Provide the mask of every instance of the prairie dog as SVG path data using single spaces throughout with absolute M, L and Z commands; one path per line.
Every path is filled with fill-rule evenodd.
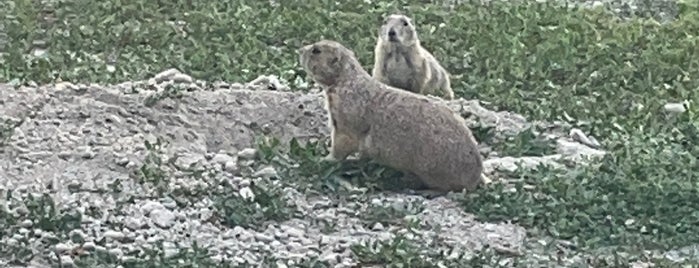
M 405 15 L 393 14 L 386 17 L 378 32 L 377 42 L 374 53 L 374 64 L 372 76 L 383 83 L 395 87 L 422 94 L 431 94 L 450 100 L 454 99 L 454 94 L 450 82 L 450 75 L 431 53 L 422 47 L 415 27 L 411 19 Z
M 440 192 L 459 191 L 463 189 L 474 190 L 482 181 L 483 161 L 477 147 L 477 142 L 462 117 L 455 113 L 442 101 L 386 85 L 373 78 L 362 67 L 352 51 L 336 41 L 322 40 L 313 44 L 304 46 L 298 50 L 300 63 L 312 79 L 323 88 L 331 133 L 331 146 L 325 160 L 338 161 L 345 160 L 351 153 L 358 152 L 361 159 L 372 159 L 376 162 L 404 172 L 409 177 L 416 177 L 422 183 L 421 187 Z

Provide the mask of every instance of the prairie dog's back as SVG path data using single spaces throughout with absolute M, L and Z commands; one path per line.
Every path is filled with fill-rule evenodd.
M 472 163 L 480 167 L 481 161 L 476 142 L 463 119 L 444 104 L 417 94 L 404 92 L 396 92 L 400 89 L 384 86 L 385 90 L 380 93 L 367 108 L 373 123 L 372 141 L 386 143 L 382 148 L 383 152 L 376 152 L 385 157 L 402 159 L 402 164 L 425 169 L 435 168 L 441 165 L 455 165 L 451 168 L 460 168 L 459 166 L 466 163 Z

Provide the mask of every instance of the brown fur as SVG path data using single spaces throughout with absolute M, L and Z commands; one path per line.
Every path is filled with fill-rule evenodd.
M 374 54 L 374 64 L 372 76 L 383 83 L 402 89 L 421 94 L 432 94 L 449 100 L 454 99 L 454 94 L 450 84 L 450 75 L 429 51 L 422 47 L 415 27 L 410 18 L 404 15 L 393 14 L 386 17 L 379 31 Z M 395 32 L 395 36 L 391 37 L 388 32 Z
M 455 113 L 441 100 L 395 88 L 379 82 L 363 69 L 352 51 L 335 41 L 323 40 L 299 49 L 299 61 L 311 78 L 323 88 L 326 98 L 326 108 L 329 112 L 329 123 L 331 130 L 331 139 L 330 152 L 324 159 L 336 161 L 345 160 L 351 153 L 358 152 L 360 158 L 370 158 L 378 163 L 405 172 L 407 177 L 414 176 L 429 189 L 447 192 L 449 191 L 474 190 L 482 181 L 482 159 L 477 148 L 477 144 L 464 119 Z

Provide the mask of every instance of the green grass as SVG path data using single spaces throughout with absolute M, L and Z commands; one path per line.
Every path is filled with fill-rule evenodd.
M 676 20 L 662 25 L 646 19 L 622 20 L 601 10 L 569 10 L 548 4 L 530 3 L 519 5 L 496 3 L 488 7 L 467 4 L 450 11 L 439 4 L 410 0 L 402 10 L 415 19 L 424 45 L 434 53 L 454 76 L 452 83 L 458 96 L 489 101 L 490 108 L 521 113 L 531 119 L 567 121 L 596 137 L 610 154 L 594 165 L 563 172 L 545 169 L 512 174 L 522 182 L 515 184 L 516 193 L 505 191 L 497 184 L 463 199 L 465 210 L 489 221 L 512 220 L 527 227 L 532 235 L 545 235 L 573 241 L 580 251 L 587 252 L 608 248 L 637 254 L 638 250 L 676 248 L 699 243 L 699 169 L 697 158 L 699 154 L 699 95 L 699 23 L 696 1 L 685 1 Z M 1 23 L 8 40 L 0 60 L 0 81 L 44 83 L 58 79 L 80 82 L 111 83 L 145 78 L 173 66 L 198 79 L 243 82 L 264 74 L 274 74 L 293 82 L 306 78 L 298 65 L 295 48 L 322 38 L 337 40 L 354 50 L 367 71 L 371 68 L 376 27 L 381 16 L 397 8 L 388 2 L 348 1 L 283 1 L 273 6 L 267 1 L 147 1 L 89 0 L 57 1 L 52 5 L 41 5 L 29 0 L 3 2 Z M 282 153 L 269 144 L 260 147 L 264 154 L 260 162 L 275 165 L 281 175 L 297 177 L 300 187 L 316 194 L 341 195 L 339 178 L 350 178 L 352 183 L 384 189 L 378 177 L 393 177 L 391 170 L 360 165 L 349 167 L 319 163 L 318 156 L 324 154 L 324 144 L 297 145 Z M 540 155 L 551 151 L 550 144 L 527 132 L 495 147 L 504 155 Z M 365 261 L 419 263 L 391 248 L 404 245 L 396 241 L 356 252 Z M 662 104 L 689 100 L 688 112 L 676 116 L 662 111 Z M 28 56 L 36 40 L 45 40 L 48 53 L 41 57 Z M 187 21 L 178 27 L 176 21 Z

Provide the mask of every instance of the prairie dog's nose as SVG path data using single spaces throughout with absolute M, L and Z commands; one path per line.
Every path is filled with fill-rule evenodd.
M 391 37 L 393 37 L 397 34 L 396 33 L 394 29 L 390 29 L 388 33 L 388 35 Z

